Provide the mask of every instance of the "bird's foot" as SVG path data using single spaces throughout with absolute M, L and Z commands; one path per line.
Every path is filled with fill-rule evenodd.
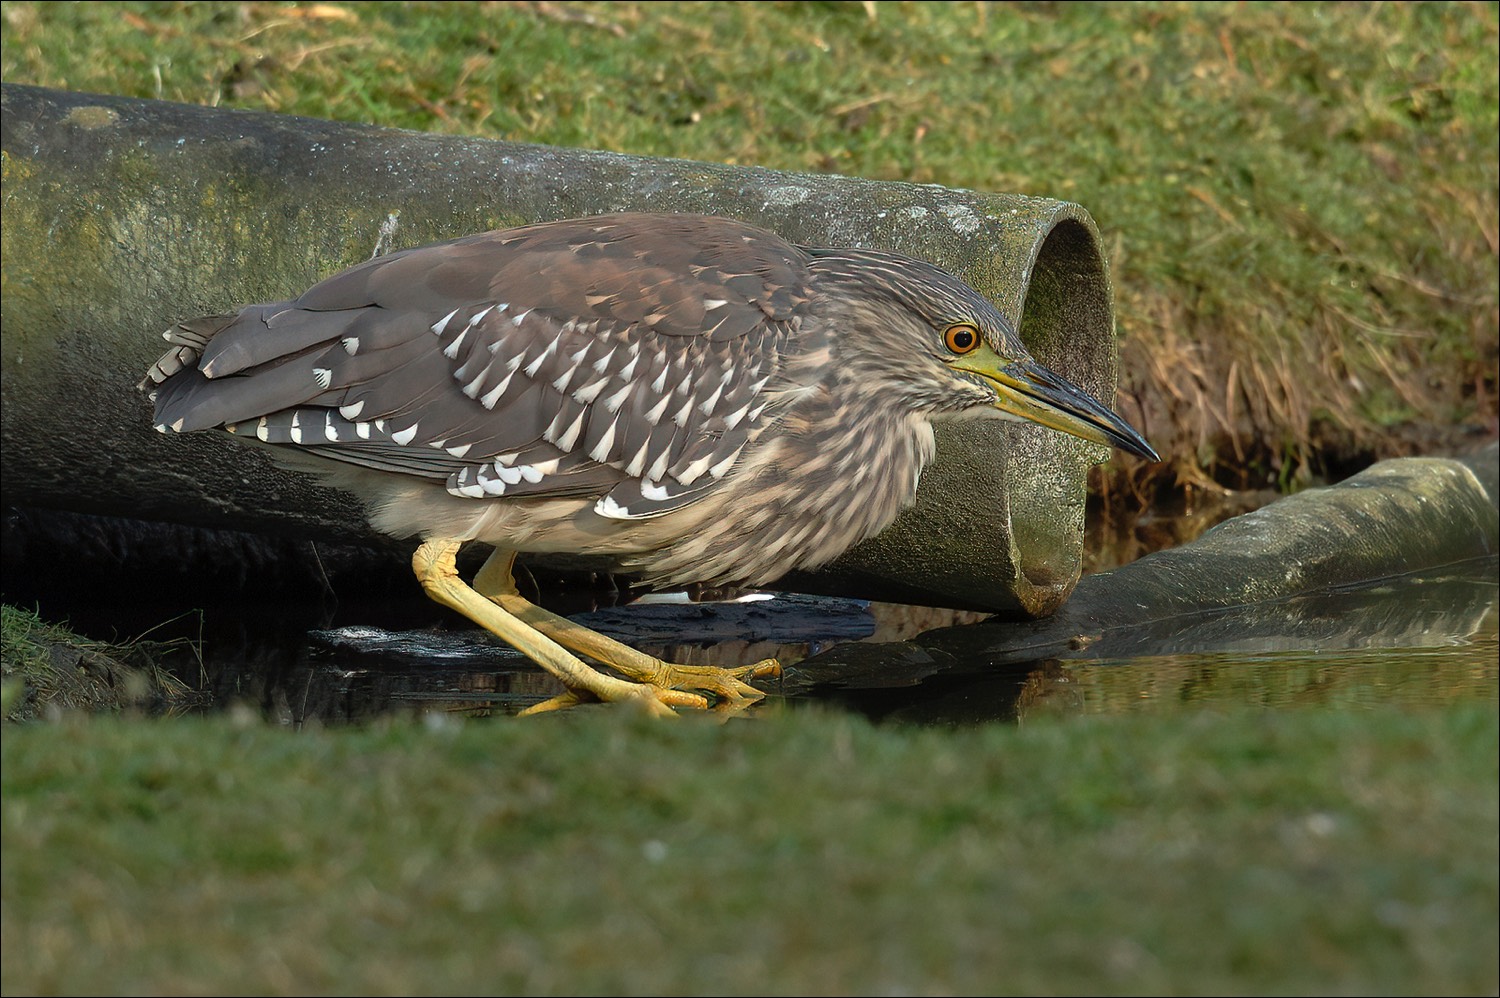
M 505 616 L 531 630 L 538 637 L 609 668 L 625 679 L 599 674 L 573 659 L 552 663 L 542 654 L 546 646 L 536 641 L 521 642 L 492 627 L 491 631 L 505 638 L 564 682 L 567 692 L 529 708 L 527 714 L 557 710 L 592 701 L 620 702 L 637 699 L 646 700 L 652 713 L 670 713 L 673 707 L 734 712 L 763 699 L 765 695 L 748 681 L 781 675 L 780 663 L 771 658 L 738 668 L 681 665 L 664 661 L 529 602 L 516 591 L 512 570 L 515 552 L 497 549 L 476 575 L 473 589 L 463 588 L 492 602 Z M 450 568 L 456 545 L 438 552 L 447 556 Z M 485 619 L 470 612 L 471 619 Z
M 607 700 L 611 702 L 633 704 L 654 716 L 675 717 L 675 708 L 706 709 L 709 703 L 705 697 L 677 690 L 657 688 L 649 684 L 630 683 L 635 689 L 622 695 L 603 697 L 592 691 L 581 689 L 567 689 L 563 693 L 519 711 L 519 716 L 528 716 L 567 709 L 584 704 L 597 703 Z
M 617 663 L 611 663 L 629 677 L 632 689 L 622 695 L 599 696 L 596 691 L 571 688 L 556 696 L 527 708 L 520 713 L 525 716 L 566 709 L 583 704 L 602 701 L 637 703 L 653 714 L 664 716 L 674 714 L 674 708 L 698 710 L 710 709 L 720 713 L 736 713 L 764 698 L 765 694 L 746 681 L 779 676 L 782 669 L 776 659 L 766 659 L 748 666 L 734 668 L 680 665 L 655 661 L 651 668 L 637 668 Z
M 713 697 L 715 709 L 726 710 L 738 710 L 764 698 L 766 693 L 749 684 L 754 680 L 779 677 L 782 671 L 777 659 L 765 659 L 748 666 L 729 668 L 710 666 L 695 666 L 658 662 L 650 670 L 632 671 L 627 673 L 633 679 L 665 690 L 702 692 Z

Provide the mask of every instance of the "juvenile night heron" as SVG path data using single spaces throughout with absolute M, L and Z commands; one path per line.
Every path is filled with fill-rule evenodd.
M 294 466 L 316 469 L 364 500 L 373 526 L 396 537 L 421 537 L 413 567 L 426 593 L 515 646 L 561 680 L 567 691 L 533 711 L 591 700 L 640 700 L 656 711 L 759 697 L 749 681 L 776 672 L 773 660 L 735 670 L 667 664 L 531 605 L 515 589 L 511 569 L 516 552 L 571 552 L 611 556 L 658 584 L 766 585 L 794 568 L 815 568 L 883 529 L 913 497 L 921 472 L 934 456 L 933 420 L 982 416 L 1027 420 L 1155 460 L 1156 453 L 1134 429 L 1078 387 L 1032 360 L 1009 320 L 963 282 L 930 264 L 884 251 L 800 247 L 736 220 L 698 215 L 619 214 L 495 231 L 376 258 L 326 279 L 295 299 L 180 323 L 164 335 L 172 345 L 141 384 L 155 392 L 155 423 L 164 433 L 214 428 L 267 445 Z M 494 546 L 470 587 L 457 576 L 455 553 L 470 540 Z M 618 676 L 594 670 L 579 655 L 604 663 Z

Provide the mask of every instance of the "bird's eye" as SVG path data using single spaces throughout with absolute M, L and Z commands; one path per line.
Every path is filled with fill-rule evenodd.
M 971 352 L 981 345 L 982 339 L 976 327 L 968 324 L 956 324 L 947 328 L 944 335 L 945 346 L 955 354 L 962 355 Z

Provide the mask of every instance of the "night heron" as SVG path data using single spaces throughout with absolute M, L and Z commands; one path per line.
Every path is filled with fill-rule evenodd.
M 181 323 L 164 334 L 171 346 L 141 384 L 155 393 L 155 424 L 165 433 L 215 428 L 268 445 L 288 464 L 318 470 L 365 501 L 372 525 L 389 535 L 422 539 L 412 565 L 426 593 L 507 641 L 560 679 L 567 691 L 533 711 L 591 700 L 638 700 L 659 711 L 760 697 L 749 681 L 776 672 L 774 660 L 736 669 L 670 665 L 538 608 L 519 595 L 511 574 L 516 552 L 568 552 L 611 556 L 655 584 L 766 585 L 794 568 L 816 568 L 887 526 L 912 497 L 934 450 L 933 420 L 982 416 L 1027 420 L 1156 460 L 1150 444 L 1111 410 L 1031 358 L 1011 321 L 962 281 L 930 264 L 884 251 L 803 247 L 726 217 L 621 213 L 500 230 L 379 257 L 334 275 L 294 299 Z M 459 579 L 454 556 L 470 540 L 495 548 L 470 586 Z M 593 669 L 579 655 L 604 663 L 618 676 Z

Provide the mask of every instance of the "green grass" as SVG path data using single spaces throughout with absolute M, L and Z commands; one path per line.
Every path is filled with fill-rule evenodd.
M 296 733 L 220 720 L 7 727 L 3 735 L 3 981 L 5 993 L 1272 993 L 1493 993 L 1497 985 L 1497 717 L 1490 705 L 1436 711 L 1244 713 L 1108 719 L 954 731 L 879 729 L 848 717 L 806 711 L 717 725 L 700 718 L 668 725 L 605 710 L 529 723 L 464 723 Z
M 1370 458 L 1453 442 L 1462 428 L 1495 431 L 1497 348 L 1497 151 L 1500 60 L 1496 3 L 1051 5 L 786 3 L 688 4 L 4 3 L 2 76 L 8 81 L 371 122 L 410 128 L 1068 198 L 1089 207 L 1105 231 L 1119 296 L 1124 406 L 1190 480 L 1209 472 L 1238 485 L 1294 486 L 1312 471 L 1353 467 Z
M 190 693 L 187 686 L 159 664 L 169 649 L 180 649 L 182 642 L 131 642 L 113 645 L 84 638 L 64 627 L 44 622 L 36 613 L 6 604 L 0 606 L 0 713 L 6 721 L 23 721 L 77 711 L 98 713 L 133 709 L 168 712 L 199 698 Z

